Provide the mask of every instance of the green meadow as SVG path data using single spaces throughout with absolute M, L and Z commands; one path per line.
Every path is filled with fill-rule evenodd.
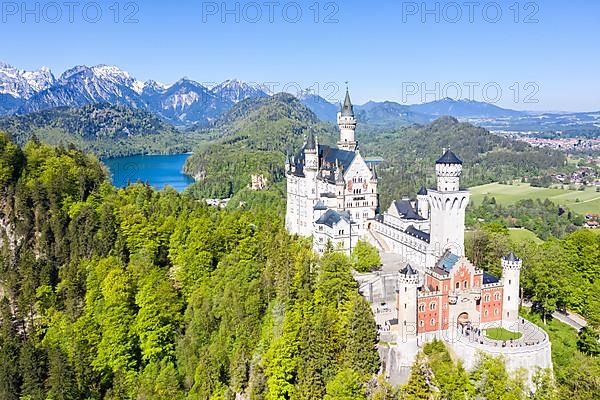
M 600 194 L 594 187 L 586 187 L 584 191 L 555 188 L 544 188 L 532 187 L 527 183 L 520 183 L 516 182 L 511 185 L 507 185 L 496 183 L 487 184 L 470 188 L 471 196 L 471 202 L 474 204 L 480 204 L 485 196 L 494 197 L 499 204 L 511 204 L 523 199 L 548 199 L 556 204 L 567 208 L 579 214 L 594 213 L 600 213 Z
M 520 243 L 529 241 L 533 242 L 537 244 L 540 244 L 544 241 L 538 237 L 535 233 L 527 229 L 515 228 L 509 228 L 509 234 L 510 238 L 516 243 Z

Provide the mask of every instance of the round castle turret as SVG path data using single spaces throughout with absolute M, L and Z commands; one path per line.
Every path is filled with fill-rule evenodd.
M 353 106 L 351 102 L 348 90 L 347 89 L 345 99 L 341 109 L 337 116 L 337 120 L 340 131 L 340 138 L 337 144 L 339 149 L 351 151 L 356 151 L 357 143 L 355 139 L 355 130 L 357 125 L 357 121 L 354 114 Z
M 305 169 L 313 170 L 317 171 L 319 167 L 318 162 L 318 144 L 312 132 L 310 132 L 306 141 L 304 149 L 305 159 Z
M 418 214 L 422 217 L 426 219 L 429 219 L 429 206 L 428 193 L 426 188 L 425 187 L 421 187 L 421 188 L 417 194 L 417 208 Z
M 462 173 L 462 166 L 463 162 L 451 151 L 447 150 L 441 158 L 436 161 L 437 190 L 441 192 L 452 192 L 460 190 L 460 177 Z
M 398 274 L 398 285 L 397 302 L 399 333 L 399 338 L 401 342 L 406 342 L 410 340 L 416 340 L 417 334 L 417 292 L 419 284 L 419 275 L 417 271 L 413 269 L 411 265 L 407 264 Z
M 441 257 L 447 249 L 458 256 L 464 256 L 464 230 L 465 212 L 470 196 L 468 191 L 460 189 L 460 178 L 462 171 L 462 162 L 451 150 L 447 150 L 436 162 L 437 189 L 428 190 L 429 205 L 431 218 L 430 249 L 436 257 Z M 429 267 L 434 267 L 430 262 Z
M 516 330 L 517 328 L 518 321 L 520 281 L 520 271 L 522 267 L 522 260 L 517 257 L 511 252 L 510 254 L 502 258 L 502 265 L 503 271 L 502 275 L 503 287 L 503 307 L 502 324 L 505 329 Z

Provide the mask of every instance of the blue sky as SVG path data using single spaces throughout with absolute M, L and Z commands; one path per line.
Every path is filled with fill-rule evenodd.
M 115 64 L 142 80 L 153 79 L 169 83 L 185 76 L 200 82 L 217 82 L 233 77 L 252 82 L 268 83 L 276 89 L 310 88 L 329 99 L 341 99 L 345 80 L 349 81 L 354 101 L 360 103 L 370 100 L 391 100 L 407 103 L 418 103 L 448 96 L 490 101 L 501 106 L 518 109 L 579 111 L 600 110 L 600 28 L 600 2 L 583 0 L 565 1 L 444 1 L 289 1 L 154 1 L 75 1 L 68 7 L 61 1 L 2 1 L 0 15 L 0 59 L 19 68 L 34 69 L 46 64 L 57 74 L 74 65 Z

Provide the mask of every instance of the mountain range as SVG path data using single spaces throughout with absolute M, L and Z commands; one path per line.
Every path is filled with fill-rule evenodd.
M 208 124 L 240 101 L 249 98 L 268 97 L 267 89 L 257 85 L 255 86 L 236 80 L 228 80 L 212 88 L 207 87 L 190 79 L 183 78 L 171 85 L 165 85 L 152 80 L 145 82 L 141 82 L 117 67 L 104 65 L 89 66 L 76 66 L 64 72 L 60 77 L 56 78 L 49 69 L 44 67 L 36 71 L 23 71 L 4 63 L 0 63 L 0 115 L 23 114 L 60 107 L 81 107 L 89 104 L 106 103 L 150 111 L 174 125 Z
M 143 82 L 117 67 L 105 65 L 72 67 L 57 78 L 46 66 L 35 71 L 23 71 L 0 61 L 0 116 L 19 115 L 60 107 L 80 107 L 91 104 L 107 103 L 149 111 L 175 126 L 183 127 L 196 126 L 209 126 L 239 102 L 250 98 L 265 98 L 273 95 L 266 86 L 246 83 L 236 79 L 227 80 L 215 86 L 209 87 L 184 77 L 170 86 L 151 80 Z M 380 127 L 428 123 L 442 116 L 447 115 L 494 130 L 537 131 L 600 131 L 600 112 L 584 113 L 535 113 L 502 108 L 492 104 L 471 100 L 446 98 L 422 104 L 406 105 L 390 101 L 376 102 L 372 101 L 354 107 L 362 124 Z M 339 106 L 309 91 L 299 93 L 295 96 L 322 120 L 335 123 Z

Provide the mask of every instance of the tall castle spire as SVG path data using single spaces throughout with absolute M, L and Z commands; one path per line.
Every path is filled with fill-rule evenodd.
M 340 131 L 340 138 L 337 144 L 339 149 L 351 151 L 355 151 L 357 147 L 357 143 L 355 139 L 355 132 L 357 121 L 354 114 L 353 105 L 351 101 L 348 88 L 347 88 L 344 102 L 337 117 L 338 124 Z

